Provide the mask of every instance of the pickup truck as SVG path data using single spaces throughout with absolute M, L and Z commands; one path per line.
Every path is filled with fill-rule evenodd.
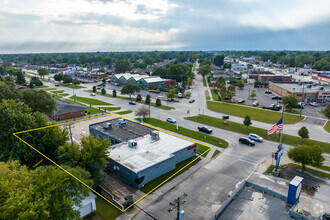
M 201 132 L 203 132 L 211 134 L 212 133 L 212 129 L 206 126 L 201 126 L 203 127 L 198 127 L 198 130 Z

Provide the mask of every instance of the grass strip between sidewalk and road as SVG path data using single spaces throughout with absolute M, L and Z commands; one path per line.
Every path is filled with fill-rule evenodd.
M 209 135 L 196 131 L 191 130 L 180 126 L 178 126 L 178 130 L 176 130 L 176 125 L 163 121 L 153 118 L 146 118 L 142 120 L 144 122 L 163 129 L 189 137 L 218 147 L 225 148 L 229 145 L 228 144 L 225 140 Z M 205 152 L 208 148 L 204 146 L 200 145 L 195 149 L 201 153 Z M 135 119 L 138 120 L 140 119 Z
M 71 99 L 82 102 L 89 105 L 112 105 L 112 104 L 105 102 L 95 99 L 88 98 L 75 96 L 71 96 L 70 99 Z
M 203 78 L 203 86 L 206 87 L 207 87 L 207 85 L 206 80 L 204 75 Z
M 103 109 L 109 111 L 116 111 L 121 109 L 121 107 L 100 107 Z
M 330 178 L 330 174 L 323 172 L 307 167 L 306 166 L 305 171 L 316 174 L 323 177 Z M 294 167 L 298 169 L 302 170 L 302 166 L 297 164 L 292 163 L 288 163 L 290 164 L 281 165 L 281 167 L 289 166 Z M 270 174 L 271 174 L 273 170 L 275 167 L 275 165 L 270 165 L 265 172 L 265 173 Z M 281 171 L 281 168 L 280 169 Z
M 221 102 L 219 102 L 207 101 L 207 105 L 208 109 L 213 111 L 245 118 L 245 116 L 249 115 L 252 121 L 253 120 L 254 120 L 272 124 L 274 124 L 279 120 L 281 119 L 281 112 L 277 112 L 254 107 L 248 107 L 243 105 L 239 105 Z M 294 124 L 302 120 L 304 117 L 298 115 L 286 114 L 284 112 L 284 124 Z
M 328 132 L 329 134 L 330 132 L 330 121 L 326 121 L 328 122 L 324 125 L 324 130 Z
M 131 98 L 124 96 L 119 96 L 113 97 L 113 95 L 111 94 L 105 93 L 107 94 L 103 94 L 100 92 L 96 91 L 95 94 L 100 95 L 107 97 L 114 98 L 125 99 L 130 101 L 134 101 L 137 102 L 136 99 L 137 98 L 133 98 L 129 99 Z M 150 102 L 150 106 L 166 110 L 176 109 L 173 107 L 169 107 L 171 106 L 164 105 L 164 103 L 162 103 L 162 105 L 160 107 L 156 106 L 156 104 L 152 102 Z M 146 105 L 149 105 L 145 103 L 145 100 L 143 100 L 137 103 L 141 103 Z M 91 90 L 84 90 L 84 91 L 89 93 L 93 93 L 93 91 Z
M 239 123 L 228 121 L 228 123 L 224 125 L 224 120 L 217 118 L 205 115 L 197 115 L 199 116 L 186 117 L 184 118 L 192 121 L 219 128 L 224 129 L 231 131 L 248 135 L 249 133 L 253 133 L 258 135 L 262 137 L 266 140 L 268 139 L 267 132 L 267 130 L 265 129 L 249 126 L 249 128 L 248 128 L 244 125 Z M 282 141 L 285 145 L 286 144 L 294 146 L 302 145 L 301 139 L 300 137 L 286 134 L 283 134 Z M 321 147 L 324 153 L 330 153 L 330 143 L 327 143 L 309 139 L 304 139 L 304 145 L 309 145 L 313 146 L 317 145 Z M 269 140 L 272 141 L 279 142 L 280 137 L 279 136 L 279 135 L 274 134 L 269 136 Z M 285 130 L 285 125 L 284 128 Z
M 171 178 L 172 179 L 179 175 L 180 175 L 190 168 L 192 166 L 198 163 L 201 159 L 199 158 L 196 159 L 196 157 L 198 156 L 194 156 L 192 157 L 180 162 L 181 163 L 176 164 L 176 168 L 166 173 L 151 181 L 146 184 L 141 188 L 140 189 L 142 192 L 147 193 L 154 189 L 156 187 L 174 174 L 182 168 L 188 164 L 189 164 L 189 165 Z M 190 164 L 190 162 L 194 160 L 195 158 L 196 160 Z M 153 191 L 150 194 L 154 192 L 158 189 L 158 188 Z
M 123 115 L 132 113 L 134 111 L 128 110 L 125 111 L 115 112 L 115 114 Z

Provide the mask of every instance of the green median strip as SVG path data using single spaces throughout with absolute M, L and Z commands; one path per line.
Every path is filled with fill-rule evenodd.
M 206 80 L 204 75 L 203 78 L 203 86 L 206 87 L 207 87 L 207 85 Z
M 305 171 L 316 174 L 320 176 L 327 177 L 325 178 L 330 178 L 330 174 L 323 172 L 307 167 L 306 166 Z M 297 164 L 291 163 L 283 165 L 280 167 L 284 167 L 289 166 L 294 167 L 298 169 L 302 169 L 302 166 Z M 270 165 L 265 172 L 266 173 L 271 174 L 273 170 L 275 167 L 275 165 Z M 282 169 L 283 171 L 283 168 Z
M 115 112 L 115 114 L 123 115 L 132 113 L 132 111 L 130 110 L 125 111 Z
M 229 145 L 228 144 L 225 140 L 209 135 L 199 132 L 195 131 L 179 126 L 178 125 L 178 130 L 176 130 L 176 125 L 163 121 L 153 118 L 147 118 L 143 119 L 144 122 L 163 129 L 189 137 L 200 141 L 205 142 L 218 147 L 225 148 Z M 199 147 L 198 145 L 196 150 L 200 152 L 200 153 L 204 153 L 208 148 L 204 146 L 200 145 Z
M 329 134 L 330 132 L 330 121 L 327 121 L 327 122 L 324 127 L 324 130 L 328 132 Z
M 207 101 L 207 108 L 213 111 L 222 113 L 236 116 L 244 118 L 245 116 L 249 115 L 252 120 L 254 120 L 272 124 L 276 123 L 281 117 L 281 112 L 277 112 L 253 107 L 249 107 L 242 105 L 231 104 L 229 103 L 217 102 Z M 294 124 L 302 120 L 304 117 L 296 115 L 288 114 L 284 114 L 284 124 Z
M 267 132 L 267 130 L 265 129 L 249 126 L 248 130 L 245 125 L 239 123 L 228 121 L 227 125 L 226 123 L 225 125 L 224 120 L 217 118 L 209 116 L 203 115 L 197 115 L 199 116 L 186 117 L 185 119 L 212 126 L 244 134 L 254 133 L 264 138 L 264 139 L 268 139 Z M 294 146 L 302 145 L 301 139 L 300 137 L 286 134 L 283 134 L 282 141 L 285 145 L 286 144 Z M 327 143 L 309 139 L 304 139 L 304 143 L 302 144 L 314 146 L 317 145 L 321 147 L 325 153 L 330 153 L 330 143 Z M 279 142 L 279 136 L 275 134 L 274 134 L 270 136 L 269 135 L 269 140 L 272 141 Z M 284 128 L 285 130 L 285 125 Z
M 100 107 L 103 109 L 109 111 L 116 111 L 121 109 L 121 107 Z
M 71 96 L 70 99 L 71 99 L 85 103 L 89 105 L 112 105 L 112 104 L 105 102 L 95 99 L 88 98 L 75 96 Z

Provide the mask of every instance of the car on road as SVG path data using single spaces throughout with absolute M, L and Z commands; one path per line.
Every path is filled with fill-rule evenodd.
M 176 119 L 175 119 L 172 117 L 168 116 L 166 119 L 167 122 L 175 124 L 173 123 L 176 123 Z
M 202 127 L 198 127 L 198 130 L 201 132 L 203 132 L 211 134 L 212 133 L 212 129 L 206 126 L 200 126 Z
M 90 96 L 96 96 L 96 94 L 94 93 L 90 93 Z
M 244 144 L 251 146 L 254 146 L 255 144 L 255 142 L 247 137 L 242 137 L 240 138 L 239 139 L 239 143 Z
M 272 94 L 272 92 L 268 90 L 264 92 L 266 93 L 264 94 Z
M 105 87 L 105 84 L 99 84 L 96 86 L 101 87 Z
M 132 101 L 130 101 L 129 104 L 132 105 L 136 105 L 136 102 Z
M 261 142 L 263 142 L 263 138 L 256 134 L 250 133 L 248 137 L 250 139 L 254 141 Z
M 222 117 L 223 120 L 228 120 L 229 119 L 229 115 L 225 115 L 223 116 Z
M 282 97 L 280 96 L 272 96 L 271 99 L 274 100 L 282 100 Z
M 246 102 L 245 101 L 244 99 L 243 99 L 241 99 L 237 102 L 241 104 Z
M 253 102 L 252 106 L 253 105 L 254 106 L 258 106 L 260 104 L 258 103 L 260 102 L 257 101 Z
M 97 87 L 97 90 L 101 90 L 101 87 Z
M 56 87 L 59 87 L 59 84 L 55 84 Z
M 319 104 L 315 102 L 311 102 L 308 104 L 314 107 L 317 107 L 318 105 Z
M 194 101 L 196 100 L 192 99 L 188 101 L 190 102 L 188 103 L 191 103 L 196 102 Z

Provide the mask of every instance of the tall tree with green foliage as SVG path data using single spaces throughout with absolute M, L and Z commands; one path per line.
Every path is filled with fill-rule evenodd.
M 247 115 L 244 119 L 243 123 L 246 127 L 247 125 L 247 130 L 248 128 L 252 123 L 252 122 L 249 115 Z
M 227 97 L 228 99 L 232 99 L 236 94 L 236 90 L 235 86 L 231 85 L 229 87 L 228 85 L 227 92 Z
M 130 70 L 130 62 L 127 60 L 117 60 L 116 64 L 115 65 L 115 73 L 124 73 L 129 70 Z
M 305 145 L 301 146 L 298 146 L 293 148 L 288 151 L 288 157 L 294 161 L 294 162 L 299 163 L 302 165 L 302 169 L 305 170 L 306 166 L 309 165 L 317 167 L 322 165 L 324 160 L 325 160 L 323 156 L 322 155 L 322 148 L 318 146 L 314 146 Z
M 309 138 L 309 132 L 307 128 L 307 127 L 304 126 L 300 128 L 298 132 L 298 134 L 302 139 L 302 143 L 305 138 Z
M 204 77 L 206 75 L 211 73 L 212 67 L 209 65 L 201 65 L 200 67 L 199 65 L 198 72 L 200 74 Z
M 33 85 L 38 86 L 42 86 L 43 84 L 41 80 L 37 77 L 32 77 L 30 80 L 31 83 L 33 83 Z
M 226 81 L 225 81 L 224 77 L 220 76 L 221 77 L 218 77 L 215 84 L 218 89 L 220 89 L 224 86 L 226 85 Z
M 143 106 L 139 108 L 138 111 L 136 111 L 135 115 L 139 117 L 143 117 L 144 118 L 149 115 L 149 109 L 145 106 Z
M 168 99 L 171 100 L 175 97 L 176 97 L 176 89 L 172 89 L 168 91 L 167 96 Z
M 114 97 L 118 96 L 117 95 L 117 91 L 115 90 L 113 90 L 112 95 Z
M 44 77 L 44 76 L 49 74 L 48 70 L 44 68 L 39 68 L 37 71 L 40 77 Z
M 242 80 L 238 80 L 237 83 L 237 87 L 238 85 L 239 89 L 243 89 L 245 86 L 244 81 Z
M 151 98 L 149 94 L 147 94 L 145 102 L 147 103 L 145 104 L 150 104 L 151 100 Z
M 22 95 L 20 91 L 17 89 L 15 89 L 15 84 L 12 82 L 8 82 L 8 83 L 0 81 L 0 103 L 4 100 L 8 100 L 10 99 L 19 101 L 20 100 Z
M 66 84 L 74 82 L 73 81 L 72 77 L 69 75 L 64 75 L 62 81 L 63 79 L 63 83 Z
M 103 88 L 102 87 L 101 94 L 104 95 L 106 94 L 106 90 Z
M 193 81 L 192 77 L 188 77 L 187 82 L 188 87 L 189 89 L 192 85 Z
M 326 117 L 330 119 L 330 103 L 328 103 L 325 108 L 323 112 Z
M 160 99 L 158 97 L 156 100 L 156 104 L 155 102 L 156 107 L 160 107 L 162 104 Z
M 57 81 L 62 81 L 63 77 L 63 75 L 61 74 L 55 74 L 54 76 L 54 80 Z
M 219 92 L 221 97 L 221 100 L 223 100 L 227 99 L 227 90 L 226 86 L 222 86 Z
M 56 102 L 51 98 L 50 94 L 46 92 L 43 90 L 34 90 L 30 91 L 25 91 L 23 92 L 22 101 L 26 104 L 31 108 L 33 112 L 38 111 L 42 113 L 46 113 L 50 115 L 52 115 L 56 109 Z
M 94 94 L 97 90 L 96 86 L 93 86 L 92 89 L 92 90 Z
M 131 99 L 131 95 L 133 95 L 138 92 L 140 92 L 141 89 L 140 86 L 133 84 L 127 84 L 122 88 L 121 93 L 121 94 L 128 95 L 130 96 L 130 100 Z
M 298 108 L 298 102 L 296 97 L 292 95 L 288 95 L 288 96 L 283 97 L 282 102 L 284 105 L 286 109 Z
M 252 90 L 250 96 L 252 99 L 256 97 L 257 96 L 256 91 L 257 90 Z
M 214 59 L 214 63 L 213 61 L 214 65 L 215 65 L 219 67 L 223 65 L 224 63 L 224 55 L 217 55 Z
M 0 193 L 1 197 L 0 202 L 0 219 L 78 219 L 80 216 L 80 212 L 73 209 L 74 205 L 79 206 L 82 200 L 89 195 L 90 190 L 62 170 L 53 166 L 40 166 L 33 170 L 29 170 L 26 166 L 22 166 L 16 161 L 9 161 L 6 163 L 0 161 Z M 92 187 L 93 183 L 89 178 L 90 174 L 86 171 L 80 168 L 72 168 L 65 165 L 63 168 L 78 178 L 86 184 Z
M 26 81 L 23 73 L 21 72 L 23 71 L 19 71 L 16 76 L 16 83 L 20 85 L 26 84 Z
M 136 98 L 137 103 L 138 102 L 142 101 L 142 97 L 141 94 L 138 94 Z

